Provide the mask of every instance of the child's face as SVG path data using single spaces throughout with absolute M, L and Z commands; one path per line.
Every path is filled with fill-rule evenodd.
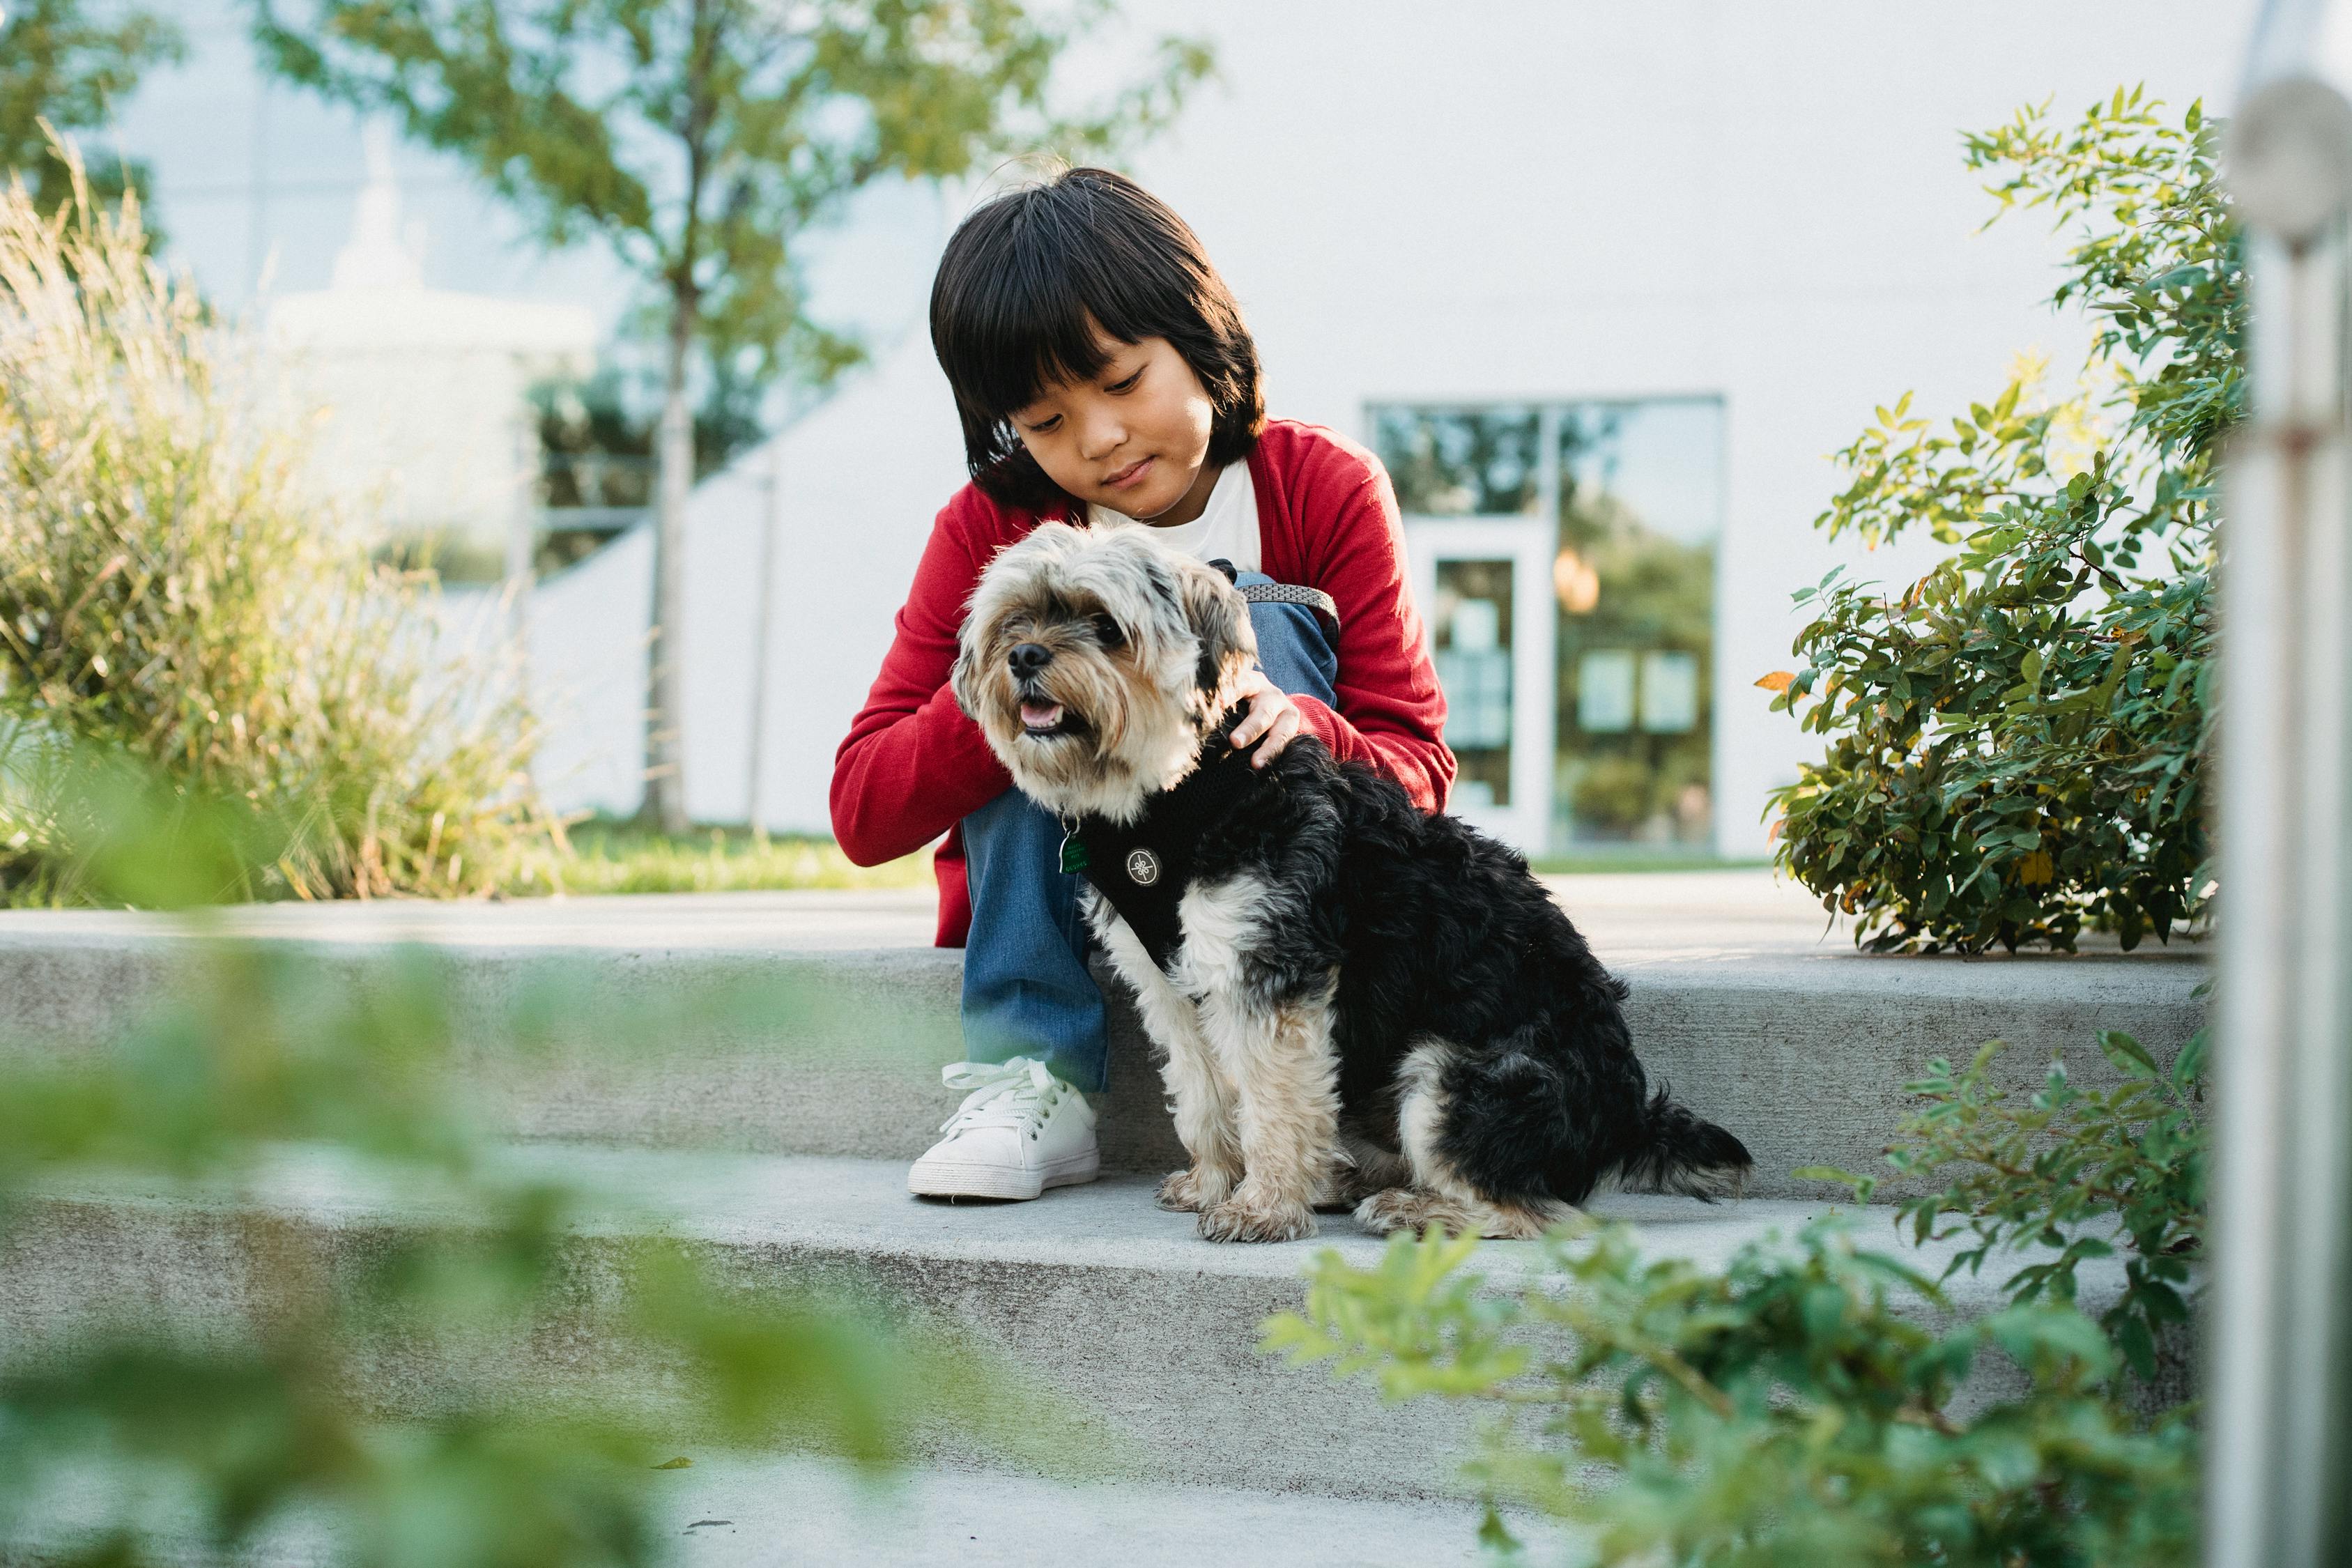
M 1109 358 L 1100 374 L 1087 382 L 1056 384 L 1013 415 L 1013 426 L 1029 453 L 1053 481 L 1071 496 L 1138 520 L 1173 525 L 1199 517 L 1216 476 L 1204 470 L 1215 407 L 1195 373 L 1166 338 L 1153 337 L 1131 344 L 1105 337 L 1100 341 Z

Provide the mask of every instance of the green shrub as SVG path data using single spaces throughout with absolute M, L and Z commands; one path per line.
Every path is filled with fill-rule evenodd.
M 1929 1076 L 1906 1087 L 1926 1103 L 1904 1126 L 1887 1161 L 1896 1174 L 1918 1180 L 1949 1173 L 1949 1184 L 1931 1195 L 1905 1201 L 1897 1211 L 1918 1242 L 1969 1234 L 1975 1244 L 1958 1254 L 1947 1273 L 1979 1270 L 1997 1250 L 2043 1243 L 2055 1250 L 2011 1274 L 2007 1287 L 2019 1300 L 2074 1301 L 2076 1266 L 2085 1259 L 2125 1254 L 2126 1289 L 2098 1320 L 2138 1378 L 2157 1378 L 2158 1338 L 2189 1321 L 2184 1292 L 2202 1247 L 2207 1143 L 2200 1109 L 2207 1037 L 2200 1030 L 2164 1070 L 2137 1040 L 2117 1031 L 2101 1035 L 2101 1050 L 2125 1076 L 2113 1089 L 2085 1092 L 2074 1088 L 2063 1059 L 2053 1059 L 2042 1088 L 2020 1109 L 1994 1081 L 1990 1069 L 2005 1043 L 1989 1041 L 1964 1072 L 1940 1058 L 1929 1063 Z M 1799 1172 L 1842 1183 L 1866 1204 L 1876 1180 L 1833 1170 Z
M 2079 229 L 2053 303 L 2088 310 L 2097 329 L 2076 386 L 2050 397 L 2030 363 L 1997 395 L 1938 429 L 1900 399 L 1839 458 L 1850 479 L 1819 525 L 1875 543 L 1917 527 L 1959 550 L 1898 595 L 1832 574 L 1796 597 L 1816 612 L 1795 643 L 1803 667 L 1763 678 L 1781 709 L 1829 741 L 1824 759 L 1773 795 L 1780 862 L 1877 949 L 2073 947 L 2085 921 L 2116 930 L 2126 948 L 2197 918 L 2208 898 L 2202 761 L 2210 715 L 2215 458 L 2242 404 L 2243 282 L 2240 240 L 2214 167 L 2215 126 L 2193 104 L 2177 125 L 2122 89 L 2063 131 L 2036 109 L 1967 142 L 1969 166 L 1994 173 L 2000 210 L 2042 208 Z
M 207 311 L 188 279 L 167 273 L 145 253 L 136 200 L 105 210 L 79 182 L 73 202 L 47 220 L 20 186 L 0 195 L 0 900 L 20 902 L 86 900 L 91 824 L 63 810 L 77 787 L 58 770 L 95 745 L 153 766 L 182 792 L 235 804 L 259 826 L 218 897 L 478 893 L 499 885 L 520 846 L 543 837 L 528 782 L 529 723 L 501 672 L 450 665 L 421 629 L 419 580 L 374 570 L 344 522 L 301 489 L 298 430 L 268 414 L 245 344 Z
M 2198 1439 L 2183 1408 L 2144 1417 L 2125 1374 L 2157 1373 L 2153 1331 L 2186 1316 L 2181 1290 L 2200 1235 L 2205 1132 L 2195 1112 L 2204 1053 L 2194 1044 L 2163 1074 L 2135 1041 L 2110 1035 L 2101 1044 L 2128 1076 L 2121 1089 L 2080 1095 L 2055 1068 L 2049 1089 L 2019 1108 L 1989 1084 L 1990 1047 L 1965 1073 L 1936 1063 L 1889 1163 L 1907 1175 L 1950 1173 L 1950 1186 L 1903 1206 L 1910 1236 L 1974 1232 L 1947 1274 L 2005 1260 L 2007 1308 L 1954 1327 L 1941 1286 L 1899 1255 L 1858 1246 L 1851 1222 L 1834 1214 L 1741 1249 L 1720 1272 L 1673 1258 L 1645 1259 L 1631 1227 L 1591 1226 L 1553 1235 L 1527 1279 L 1507 1287 L 1471 1272 L 1475 1241 L 1397 1237 L 1374 1268 L 1354 1268 L 1328 1251 L 1314 1266 L 1305 1311 L 1271 1320 L 1265 1346 L 1375 1380 L 1387 1398 L 1442 1397 L 1486 1403 L 1498 1412 L 1468 1473 L 1489 1502 L 1488 1539 L 1507 1542 L 1497 1507 L 1515 1504 L 1570 1523 L 1591 1561 L 1675 1563 L 1695 1568 L 1939 1563 L 1950 1568 L 2189 1563 L 2196 1557 Z M 2078 1265 L 2126 1247 L 2126 1293 L 2096 1322 L 2073 1306 Z M 1954 1398 L 1971 1371 L 2004 1361 L 2018 1392 L 1968 1408 Z

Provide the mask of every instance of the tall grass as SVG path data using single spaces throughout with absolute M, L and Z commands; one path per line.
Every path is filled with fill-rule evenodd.
M 301 425 L 272 411 L 250 342 L 210 313 L 191 282 L 148 256 L 134 197 L 111 209 L 95 202 L 77 166 L 72 202 L 46 219 L 21 185 L 0 194 L 0 902 L 75 902 L 92 898 L 88 827 L 67 810 L 66 759 L 109 752 L 160 773 L 184 795 L 234 802 L 253 818 L 217 898 L 467 895 L 499 887 L 520 853 L 550 838 L 527 776 L 532 729 L 509 671 L 452 667 L 413 612 L 427 581 L 375 568 L 352 529 L 301 483 Z

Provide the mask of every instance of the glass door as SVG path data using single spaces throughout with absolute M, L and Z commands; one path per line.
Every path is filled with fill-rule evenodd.
M 1550 671 L 1554 637 L 1549 602 L 1549 537 L 1539 516 L 1519 519 L 1409 517 L 1406 529 L 1416 604 L 1423 611 L 1433 664 L 1449 705 L 1445 736 L 1460 764 L 1450 806 L 1453 812 L 1533 857 L 1544 853 L 1551 814 L 1553 731 Z

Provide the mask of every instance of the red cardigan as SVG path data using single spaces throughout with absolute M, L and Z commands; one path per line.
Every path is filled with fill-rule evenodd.
M 1337 711 L 1310 697 L 1297 697 L 1304 725 L 1339 758 L 1366 760 L 1398 780 L 1424 811 L 1444 809 L 1457 764 L 1441 737 L 1445 708 L 1408 589 L 1402 539 L 1392 487 L 1376 457 L 1330 430 L 1289 421 L 1272 421 L 1248 460 L 1257 502 L 1263 570 L 1276 581 L 1320 587 L 1336 600 L 1342 628 L 1338 654 Z M 1026 535 L 1040 519 L 999 503 L 969 484 L 939 514 L 879 675 L 837 753 L 829 802 L 835 837 L 851 861 L 868 866 L 908 854 L 946 833 L 934 862 L 940 890 L 939 946 L 962 946 L 971 920 L 962 850 L 956 826 L 961 817 L 1010 787 L 1010 778 L 947 688 L 965 607 L 982 571 L 997 551 Z

